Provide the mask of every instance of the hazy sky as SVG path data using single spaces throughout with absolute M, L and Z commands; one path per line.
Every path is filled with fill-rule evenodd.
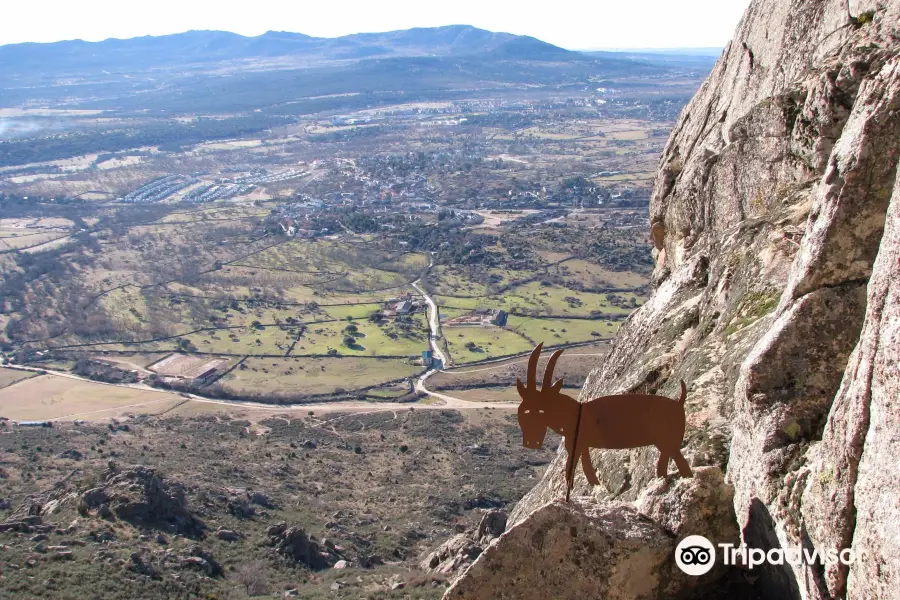
M 0 45 L 28 41 L 44 42 L 68 39 L 96 40 L 175 33 L 192 29 L 214 29 L 231 31 L 246 35 L 257 35 L 269 30 L 290 31 L 331 38 L 347 34 L 466 23 L 490 30 L 530 35 L 569 49 L 608 48 L 657 48 L 722 46 L 729 40 L 749 0 L 446 0 L 246 0 L 240 3 L 233 0 L 2 0 L 4 6 L 0 14 Z

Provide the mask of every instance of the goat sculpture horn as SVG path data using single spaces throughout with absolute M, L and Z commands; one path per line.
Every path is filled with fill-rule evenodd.
M 527 389 L 532 391 L 536 389 L 536 378 L 537 364 L 542 351 L 543 343 L 539 343 L 532 352 L 529 359 L 527 370 Z
M 559 349 L 553 353 L 546 367 L 542 381 L 542 390 L 549 390 L 553 385 L 553 376 L 557 360 L 563 352 L 563 349 Z

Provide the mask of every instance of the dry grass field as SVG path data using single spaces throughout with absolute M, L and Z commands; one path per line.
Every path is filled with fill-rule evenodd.
M 41 375 L 20 382 L 13 386 L 0 389 L 0 415 L 13 420 L 72 420 L 76 419 L 99 420 L 131 413 L 153 414 L 164 410 L 182 399 L 176 393 L 120 387 L 52 375 Z
M 19 382 L 36 376 L 36 373 L 4 368 L 0 368 L 0 389 L 5 388 Z

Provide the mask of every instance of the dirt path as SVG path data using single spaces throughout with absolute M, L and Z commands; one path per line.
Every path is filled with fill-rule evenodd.
M 140 384 L 116 384 L 96 381 L 65 372 L 15 365 L 5 365 L 11 369 L 41 373 L 95 384 L 149 391 L 170 395 L 177 395 L 195 402 L 233 407 L 237 409 L 249 409 L 276 412 L 289 412 L 295 410 L 338 412 L 369 413 L 388 411 L 408 410 L 412 408 L 429 410 L 440 409 L 469 409 L 482 408 L 486 404 L 456 398 L 442 394 L 427 392 L 430 396 L 443 400 L 445 404 L 410 403 L 363 401 L 339 401 L 314 403 L 274 405 L 249 401 L 213 399 L 193 394 L 175 392 Z M 86 415 L 171 401 L 169 397 L 158 402 L 148 402 L 72 414 L 49 419 L 55 421 L 74 418 Z
M 503 368 L 514 364 L 527 363 L 528 359 L 527 355 L 519 359 L 507 362 L 510 359 L 504 359 L 504 364 L 498 364 L 482 368 L 466 370 L 445 370 L 441 372 L 450 375 L 462 375 L 479 372 Z M 608 354 L 604 352 L 602 353 L 569 353 L 565 354 L 566 357 L 581 356 L 605 356 Z

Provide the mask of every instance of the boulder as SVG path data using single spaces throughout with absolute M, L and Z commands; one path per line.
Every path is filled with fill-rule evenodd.
M 216 533 L 217 538 L 221 540 L 231 542 L 239 540 L 241 536 L 236 532 L 232 530 L 224 529 L 219 529 Z
M 485 512 L 475 529 L 455 535 L 432 552 L 419 565 L 424 570 L 446 575 L 457 573 L 472 563 L 482 552 L 491 540 L 500 535 L 504 531 L 508 517 L 505 512 L 497 510 L 490 510 Z
M 674 564 L 675 537 L 627 504 L 597 504 L 577 501 L 572 503 L 554 502 L 540 508 L 512 527 L 490 545 L 468 569 L 445 593 L 444 600 L 576 600 L 599 598 L 606 600 L 632 600 L 683 597 L 693 591 L 705 578 L 691 578 L 681 573 Z
M 505 531 L 508 517 L 504 511 L 496 510 L 490 510 L 485 513 L 479 523 L 476 534 L 479 541 L 499 536 Z
M 733 486 L 725 482 L 724 475 L 718 467 L 698 467 L 693 470 L 693 478 L 681 478 L 657 479 L 646 488 L 635 504 L 637 510 L 676 536 L 679 540 L 691 535 L 703 535 L 715 544 L 722 543 L 740 544 L 740 533 L 733 508 L 734 490 Z
M 261 492 L 254 492 L 249 495 L 249 499 L 250 503 L 258 505 L 268 509 L 272 509 L 277 508 L 273 502 L 269 497 L 269 496 Z
M 153 468 L 137 466 L 122 470 L 110 462 L 110 466 L 103 476 L 104 481 L 101 486 L 85 491 L 79 500 L 79 512 L 84 515 L 92 514 L 104 518 L 115 517 L 139 525 L 160 528 L 192 537 L 201 535 L 205 528 L 204 523 L 192 514 L 188 507 L 184 486 L 177 482 L 168 482 L 158 475 Z
M 302 528 L 290 527 L 285 523 L 280 523 L 268 528 L 269 544 L 274 547 L 276 552 L 281 555 L 315 570 L 325 569 L 334 564 L 340 559 L 335 550 L 320 544 L 308 535 Z
M 56 458 L 64 459 L 79 460 L 83 459 L 83 455 L 80 451 L 73 449 L 68 449 L 56 455 Z

